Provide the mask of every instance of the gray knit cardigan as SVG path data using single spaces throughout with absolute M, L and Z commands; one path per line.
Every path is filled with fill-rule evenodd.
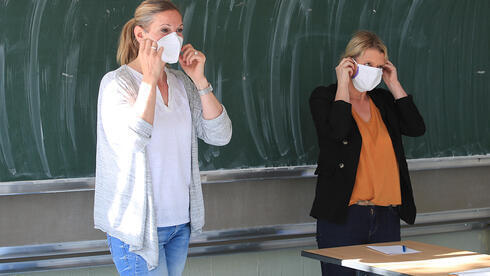
M 98 101 L 96 169 L 94 209 L 94 227 L 130 245 L 130 251 L 140 255 L 146 260 L 149 269 L 155 268 L 158 264 L 158 241 L 151 175 L 146 147 L 151 138 L 152 130 L 152 125 L 133 114 L 132 107 L 138 93 L 140 83 L 134 77 L 127 66 L 123 65 L 116 70 L 106 74 L 102 80 Z M 191 159 L 192 181 L 190 187 L 190 223 L 192 232 L 200 232 L 204 224 L 204 208 L 198 161 L 198 137 L 211 145 L 225 145 L 230 141 L 232 133 L 232 125 L 225 108 L 217 118 L 208 121 L 202 117 L 202 106 L 200 97 L 195 86 L 188 76 L 179 70 L 165 69 L 169 72 L 174 74 L 184 85 L 190 107 L 193 127 L 191 132 L 192 142 Z

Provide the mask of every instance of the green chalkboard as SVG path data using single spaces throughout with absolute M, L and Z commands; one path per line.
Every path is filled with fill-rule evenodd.
M 283 0 L 270 1 L 246 0 L 208 1 L 175 0 L 184 15 L 185 41 L 207 54 L 206 75 L 215 88 L 215 92 L 225 105 L 233 122 L 233 138 L 228 146 L 217 147 L 201 144 L 199 160 L 202 170 L 315 164 L 318 150 L 315 132 L 309 111 L 308 98 L 314 87 L 335 82 L 334 68 L 342 51 L 353 32 L 359 29 L 367 29 L 377 32 L 386 42 L 392 62 L 398 67 L 399 77 L 406 90 L 413 95 L 426 121 L 428 131 L 424 137 L 405 139 L 407 157 L 417 158 L 485 154 L 490 153 L 490 125 L 488 113 L 490 94 L 489 42 L 490 38 L 490 0 L 462 0 L 356 0 Z M 95 167 L 96 111 L 99 81 L 106 72 L 117 68 L 115 57 L 118 37 L 123 24 L 129 19 L 140 1 L 94 0 L 18 0 L 0 0 L 0 150 L 0 181 L 93 176 Z

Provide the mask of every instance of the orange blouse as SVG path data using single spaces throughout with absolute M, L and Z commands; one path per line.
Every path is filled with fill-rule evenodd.
M 370 120 L 366 122 L 352 109 L 352 114 L 356 122 L 362 137 L 362 143 L 355 183 L 349 205 L 355 204 L 359 201 L 369 201 L 374 204 L 380 206 L 401 205 L 401 198 L 400 183 L 398 166 L 391 139 L 378 109 L 369 97 L 370 111 Z

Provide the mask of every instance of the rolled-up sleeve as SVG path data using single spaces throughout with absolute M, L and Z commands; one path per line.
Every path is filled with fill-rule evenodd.
M 199 126 L 197 129 L 197 136 L 205 142 L 212 145 L 221 146 L 228 144 L 231 139 L 232 135 L 232 124 L 225 107 L 223 106 L 222 113 L 217 117 L 213 119 L 207 120 L 201 116 Z

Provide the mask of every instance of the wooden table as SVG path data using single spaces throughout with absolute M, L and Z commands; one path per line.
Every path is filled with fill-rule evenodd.
M 364 245 L 360 245 L 302 251 L 301 255 L 328 263 L 340 265 L 358 270 L 370 272 L 383 275 L 453 275 L 454 273 L 473 269 L 486 268 L 490 267 L 490 255 L 454 249 L 412 241 L 402 241 L 400 242 L 394 242 L 371 244 L 369 245 L 404 245 L 408 248 L 414 249 L 421 252 L 417 253 L 398 255 L 388 255 L 371 249 Z

